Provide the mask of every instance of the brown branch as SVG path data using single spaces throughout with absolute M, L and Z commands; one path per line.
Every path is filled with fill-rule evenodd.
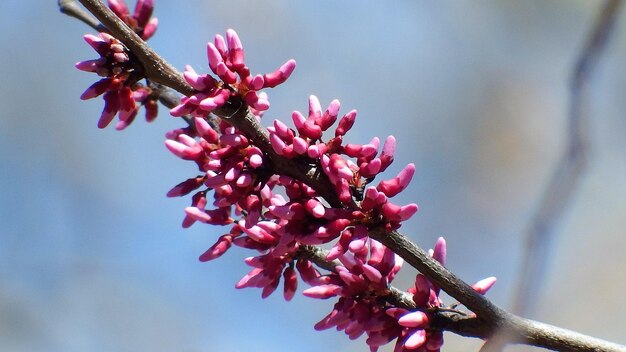
M 588 93 L 588 85 L 597 63 L 605 48 L 614 27 L 622 0 L 608 0 L 599 13 L 588 39 L 579 56 L 574 67 L 570 87 L 568 122 L 568 144 L 552 175 L 535 214 L 526 233 L 526 246 L 522 255 L 523 261 L 520 268 L 521 272 L 516 292 L 513 311 L 519 314 L 528 314 L 537 300 L 546 270 L 547 258 L 550 251 L 550 243 L 556 235 L 554 231 L 555 226 L 562 218 L 574 194 L 587 167 L 587 157 L 589 152 L 588 135 L 589 116 L 587 111 Z
M 495 332 L 506 333 L 510 343 L 518 343 L 531 345 L 559 351 L 626 351 L 626 347 L 561 328 L 519 317 L 507 312 L 496 306 L 487 299 L 476 292 L 467 284 L 438 263 L 425 252 L 397 231 L 388 232 L 378 229 L 370 232 L 370 236 L 384 244 L 439 286 L 443 290 L 476 314 L 483 325 L 482 330 L 488 334 L 481 337 L 487 337 Z
M 434 260 L 418 247 L 397 231 L 388 232 L 381 229 L 374 229 L 369 235 L 387 246 L 449 294 L 475 313 L 477 318 L 453 318 L 457 320 L 442 318 L 438 321 L 442 329 L 454 331 L 464 336 L 490 337 L 494 331 L 510 331 L 514 343 L 524 343 L 551 349 L 565 351 L 626 351 L 625 347 L 559 328 L 521 318 L 507 312 L 496 306 Z M 266 132 L 258 123 L 242 102 L 233 99 L 215 114 L 226 119 L 245 134 L 249 138 L 266 154 L 277 171 L 303 181 L 312 187 L 333 206 L 339 204 L 332 186 L 323 172 L 317 172 L 319 166 L 298 160 L 288 160 L 276 155 L 271 146 Z M 186 95 L 193 94 L 193 90 L 184 80 L 179 72 L 168 64 L 149 47 L 105 6 L 98 0 L 79 0 L 88 9 L 109 29 L 110 33 L 120 40 L 135 54 L 145 67 L 147 78 L 153 81 L 170 87 Z M 321 267 L 333 268 L 334 263 L 315 263 Z M 399 296 L 395 298 L 402 302 L 403 298 Z

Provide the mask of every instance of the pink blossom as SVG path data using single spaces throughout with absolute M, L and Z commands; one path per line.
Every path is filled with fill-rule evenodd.
M 373 183 L 393 162 L 397 141 L 392 135 L 382 142 L 377 136 L 364 144 L 346 143 L 344 139 L 356 120 L 356 109 L 339 117 L 340 103 L 335 99 L 324 109 L 315 95 L 309 97 L 307 114 L 294 111 L 291 117 L 294 128 L 277 119 L 268 129 L 271 148 L 280 157 L 310 166 L 329 181 L 340 202 L 330 204 L 317 193 L 316 186 L 284 174 L 275 167 L 275 157 L 256 143 L 256 136 L 247 136 L 223 118 L 209 123 L 208 115 L 234 97 L 243 100 L 258 119 L 268 107 L 267 96 L 259 90 L 285 82 L 296 64 L 291 60 L 269 75 L 252 75 L 246 65 L 242 43 L 234 31 L 228 30 L 225 38 L 219 35 L 207 47 L 209 66 L 215 76 L 197 73 L 188 65 L 183 77 L 197 91 L 170 112 L 173 116 L 194 115 L 193 126 L 167 133 L 166 147 L 177 157 L 195 162 L 200 174 L 180 183 L 167 193 L 169 197 L 193 194 L 191 206 L 186 208 L 183 227 L 198 222 L 230 226 L 230 232 L 221 236 L 200 258 L 203 262 L 220 257 L 233 245 L 258 252 L 244 261 L 253 268 L 236 284 L 236 288 L 261 287 L 261 297 L 268 297 L 283 283 L 283 295 L 286 300 L 292 299 L 298 287 L 298 276 L 312 287 L 303 290 L 303 295 L 320 299 L 338 299 L 332 311 L 315 325 L 316 329 L 338 328 L 352 339 L 367 334 L 366 342 L 373 351 L 396 339 L 395 351 L 437 351 L 443 343 L 442 332 L 430 329 L 432 310 L 445 306 L 439 297 L 440 289 L 424 275 L 418 273 L 413 286 L 408 291 L 416 308 L 411 311 L 395 306 L 383 297 L 389 297 L 391 283 L 402 266 L 403 260 L 385 246 L 369 237 L 371 229 L 396 230 L 418 210 L 417 204 L 397 205 L 389 200 L 406 189 L 415 173 L 415 165 L 409 163 L 396 176 Z M 307 260 L 299 257 L 304 246 L 330 243 L 326 259 L 335 262 L 333 272 L 323 275 Z M 447 252 L 445 240 L 440 237 L 430 254 L 444 266 Z M 496 280 L 486 279 L 473 286 L 483 294 Z
M 133 15 L 131 15 L 127 6 L 124 0 L 108 0 L 108 4 L 113 12 L 144 40 L 148 40 L 155 32 L 158 24 L 158 19 L 151 16 L 154 8 L 154 0 L 137 0 Z
M 115 129 L 122 130 L 132 123 L 138 112 L 139 107 L 137 103 L 143 104 L 146 109 L 146 120 L 150 122 L 156 118 L 157 110 L 156 98 L 148 88 L 136 82 L 143 77 L 138 74 L 141 70 L 136 62 L 131 59 L 127 48 L 118 40 L 106 33 L 101 33 L 97 36 L 89 34 L 84 36 L 85 41 L 101 56 L 97 59 L 78 62 L 75 66 L 83 71 L 96 73 L 103 78 L 90 86 L 80 97 L 84 100 L 94 98 L 103 94 L 105 105 L 98 123 L 98 128 L 103 128 L 109 125 L 116 115 L 120 118 Z
M 294 70 L 296 65 L 295 60 L 289 60 L 272 73 L 261 75 L 251 75 L 250 70 L 245 64 L 243 47 L 240 38 L 234 30 L 228 29 L 226 33 L 226 39 L 220 35 L 216 35 L 213 43 L 209 42 L 207 46 L 207 54 L 210 70 L 220 79 L 218 80 L 207 74 L 200 75 L 189 65 L 185 66 L 184 78 L 197 92 L 191 96 L 182 98 L 180 105 L 171 110 L 171 115 L 176 116 L 190 115 L 198 117 L 206 117 L 212 111 L 221 107 L 233 96 L 238 96 L 258 115 L 269 108 L 269 103 L 266 95 L 259 91 L 265 88 L 272 88 L 285 82 Z

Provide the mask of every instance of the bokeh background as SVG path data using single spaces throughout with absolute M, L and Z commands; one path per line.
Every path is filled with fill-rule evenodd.
M 194 166 L 171 155 L 163 146 L 165 132 L 181 125 L 164 111 L 153 125 L 138 119 L 127 131 L 99 130 L 95 126 L 102 107 L 101 99 L 83 102 L 77 98 L 95 77 L 72 68 L 76 61 L 93 58 L 96 54 L 81 40 L 88 27 L 57 12 L 56 1 L 0 1 L 0 320 L 0 351 L 35 351 L 366 351 L 365 341 L 352 342 L 336 331 L 316 332 L 311 327 L 330 310 L 333 302 L 309 300 L 299 296 L 287 304 L 278 293 L 262 301 L 258 289 L 236 290 L 233 284 L 249 270 L 241 260 L 250 253 L 234 249 L 219 261 L 203 264 L 196 259 L 222 232 L 221 228 L 197 225 L 185 231 L 179 226 L 189 199 L 167 199 L 164 194 L 177 183 L 195 174 Z M 316 94 L 324 104 L 339 97 L 344 112 L 356 107 L 360 114 L 349 138 L 361 144 L 376 136 L 396 135 L 400 146 L 390 175 L 412 161 L 418 166 L 414 181 L 398 202 L 416 201 L 422 209 L 402 230 L 420 245 L 429 249 L 439 235 L 449 242 L 449 268 L 469 282 L 494 274 L 500 280 L 488 295 L 499 305 L 510 308 L 522 254 L 522 234 L 564 144 L 568 81 L 574 60 L 602 2 L 597 0 L 469 1 L 291 1 L 195 0 L 181 1 L 156 0 L 159 31 L 150 42 L 157 51 L 180 70 L 187 63 L 206 73 L 205 44 L 216 34 L 235 27 L 245 44 L 248 65 L 256 72 L 267 72 L 293 57 L 299 64 L 289 83 L 269 92 L 272 105 L 264 120 L 288 119 L 292 110 L 306 110 L 308 94 Z M 557 230 L 546 272 L 547 278 L 532 318 L 626 344 L 626 255 L 626 13 L 622 10 L 614 37 L 590 85 L 592 157 L 586 176 Z M 481 341 L 446 335 L 446 351 L 477 351 Z M 395 285 L 408 288 L 415 274 L 408 266 Z

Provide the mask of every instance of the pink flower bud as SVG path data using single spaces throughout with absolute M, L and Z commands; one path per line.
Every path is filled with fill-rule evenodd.
M 308 119 L 312 121 L 316 121 L 315 120 L 320 118 L 322 114 L 321 107 L 319 100 L 315 95 L 310 95 L 309 100 L 309 112 Z
M 325 208 L 322 203 L 314 199 L 310 199 L 305 203 L 305 207 L 307 211 L 315 217 L 317 218 L 321 218 L 324 216 L 325 212 Z
M 388 136 L 383 146 L 382 151 L 380 157 L 382 164 L 381 172 L 385 170 L 392 162 L 394 158 L 396 144 L 396 140 L 394 136 Z
M 325 284 L 323 285 L 314 286 L 303 291 L 302 294 L 307 297 L 321 299 L 325 299 L 339 295 L 341 291 L 341 287 L 333 284 Z
M 359 173 L 364 177 L 370 178 L 375 176 L 382 171 L 382 163 L 380 159 L 376 158 L 369 162 L 360 164 Z
M 276 70 L 268 74 L 263 75 L 264 81 L 264 87 L 271 88 L 275 87 L 285 82 L 290 76 L 294 70 L 296 66 L 296 61 L 292 59 L 289 60 Z
M 418 306 L 422 307 L 427 306 L 429 301 L 431 288 L 432 286 L 430 282 L 426 277 L 421 274 L 417 274 L 415 280 L 413 296 L 413 300 L 416 304 Z
M 293 297 L 297 289 L 297 276 L 295 270 L 291 267 L 287 267 L 283 273 L 284 283 L 284 297 L 286 301 L 290 301 Z
M 344 115 L 340 120 L 338 126 L 335 131 L 335 136 L 342 136 L 346 134 L 352 127 L 354 123 L 356 116 L 357 111 L 355 110 L 351 110 L 351 111 Z
M 134 12 L 133 17 L 137 22 L 138 26 L 143 28 L 148 22 L 152 15 L 153 10 L 154 6 L 153 0 L 137 0 Z
M 298 128 L 298 133 L 299 131 L 300 135 L 311 139 L 314 140 L 320 139 L 322 136 L 322 132 L 323 132 L 319 126 L 315 124 L 312 120 L 308 119 L 307 119 L 301 128 Z
M 439 237 L 436 243 L 431 256 L 443 266 L 445 266 L 446 263 L 447 247 L 445 239 L 443 237 Z
M 158 26 L 158 19 L 154 17 L 148 21 L 148 22 L 144 28 L 142 39 L 147 40 L 152 37 L 155 33 Z
M 381 181 L 377 187 L 377 190 L 384 193 L 388 197 L 392 197 L 396 195 L 400 192 L 405 189 L 410 182 L 414 174 L 415 170 L 415 166 L 411 163 L 406 166 L 396 177 L 390 180 L 385 180 Z
M 376 284 L 385 285 L 386 283 L 384 278 L 380 271 L 368 264 L 366 264 L 361 267 L 365 276 L 371 281 Z
M 285 142 L 276 134 L 270 132 L 270 142 L 274 151 L 279 155 L 284 156 L 286 152 L 284 152 L 287 146 Z
M 410 349 L 408 350 L 416 349 L 422 346 L 426 341 L 426 331 L 422 329 L 418 329 L 410 335 L 409 335 L 404 344 L 405 349 Z
M 261 294 L 262 299 L 264 299 L 268 297 L 275 291 L 278 286 L 280 282 L 279 278 L 276 278 L 268 284 L 264 286 L 263 285 L 262 296 Z
M 218 76 L 223 81 L 228 84 L 233 84 L 237 82 L 237 74 L 230 69 L 225 62 L 219 62 L 216 64 L 216 68 L 215 72 Z
M 222 136 L 220 136 L 220 143 L 228 145 L 234 147 L 248 146 L 248 140 L 244 135 L 240 134 L 236 133 L 238 134 L 222 134 Z
M 483 279 L 472 285 L 472 288 L 480 294 L 483 295 L 494 285 L 496 281 L 496 277 L 489 277 L 484 279 Z
M 424 326 L 424 325 L 428 324 L 428 317 L 424 312 L 420 311 L 415 311 L 402 316 L 398 320 L 398 324 L 405 327 L 411 327 L 411 328 Z
M 319 272 L 315 268 L 310 261 L 303 259 L 298 259 L 297 264 L 296 262 L 296 267 L 303 281 L 311 285 L 314 285 L 316 280 L 321 276 Z
M 231 246 L 233 240 L 233 236 L 229 234 L 220 237 L 216 243 L 204 253 L 198 259 L 203 262 L 209 261 L 217 258 L 224 254 Z
M 252 286 L 252 283 L 254 283 L 253 279 L 257 277 L 261 272 L 262 274 L 262 269 L 256 268 L 252 270 L 241 279 L 237 283 L 235 287 L 239 289 L 241 288 L 248 287 Z
M 199 156 L 202 152 L 201 148 L 197 147 L 189 147 L 184 144 L 177 141 L 171 140 L 166 140 L 165 145 L 172 153 L 185 160 L 193 160 Z
M 203 76 L 198 75 L 194 69 L 189 65 L 185 65 L 185 69 L 183 73 L 183 76 L 185 79 L 194 89 L 199 90 L 204 90 L 206 87 L 205 81 L 203 77 Z
M 123 19 L 130 16 L 129 10 L 126 5 L 124 1 L 125 0 L 108 0 L 108 5 L 111 10 L 119 17 Z
M 236 32 L 232 29 L 227 29 L 226 35 L 228 46 L 228 54 L 231 65 L 235 70 L 242 69 L 245 65 L 244 58 L 244 54 L 242 44 L 240 39 Z
M 175 197 L 187 195 L 187 194 L 201 186 L 204 180 L 204 177 L 194 177 L 196 178 L 191 178 L 178 184 L 178 185 L 173 188 L 167 193 L 167 197 Z
M 326 111 L 316 123 L 320 126 L 322 130 L 326 130 L 335 123 L 340 108 L 340 104 L 339 100 L 335 99 L 329 105 Z
M 226 55 L 228 48 L 225 40 L 224 37 L 219 34 L 217 34 L 214 38 L 214 45 L 218 52 L 220 53 L 220 57 L 224 58 Z

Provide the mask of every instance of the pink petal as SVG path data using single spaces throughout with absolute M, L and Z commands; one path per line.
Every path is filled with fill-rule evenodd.
M 407 349 L 414 349 L 418 348 L 423 345 L 426 341 L 426 334 L 425 330 L 421 329 L 420 329 L 409 335 L 403 346 Z
M 341 287 L 336 285 L 330 284 L 323 284 L 325 285 L 320 285 L 312 287 L 307 289 L 302 292 L 305 296 L 312 298 L 325 299 L 336 296 L 341 292 Z
M 231 247 L 233 238 L 231 234 L 221 236 L 215 244 L 199 257 L 199 260 L 203 262 L 209 261 L 217 258 L 224 254 L 227 250 Z
M 435 245 L 433 252 L 432 257 L 436 260 L 443 266 L 445 266 L 446 260 L 447 251 L 447 247 L 445 239 L 443 237 L 439 237 Z
M 494 277 L 490 277 L 483 279 L 472 285 L 472 288 L 476 291 L 481 294 L 485 294 L 496 282 L 496 278 Z
M 405 327 L 418 327 L 423 326 L 428 323 L 428 316 L 424 312 L 420 311 L 416 311 L 407 314 L 403 316 L 398 319 L 398 324 Z
M 276 70 L 268 74 L 263 75 L 264 81 L 264 87 L 271 88 L 275 87 L 285 82 L 290 76 L 294 70 L 297 64 L 294 59 L 289 60 Z

